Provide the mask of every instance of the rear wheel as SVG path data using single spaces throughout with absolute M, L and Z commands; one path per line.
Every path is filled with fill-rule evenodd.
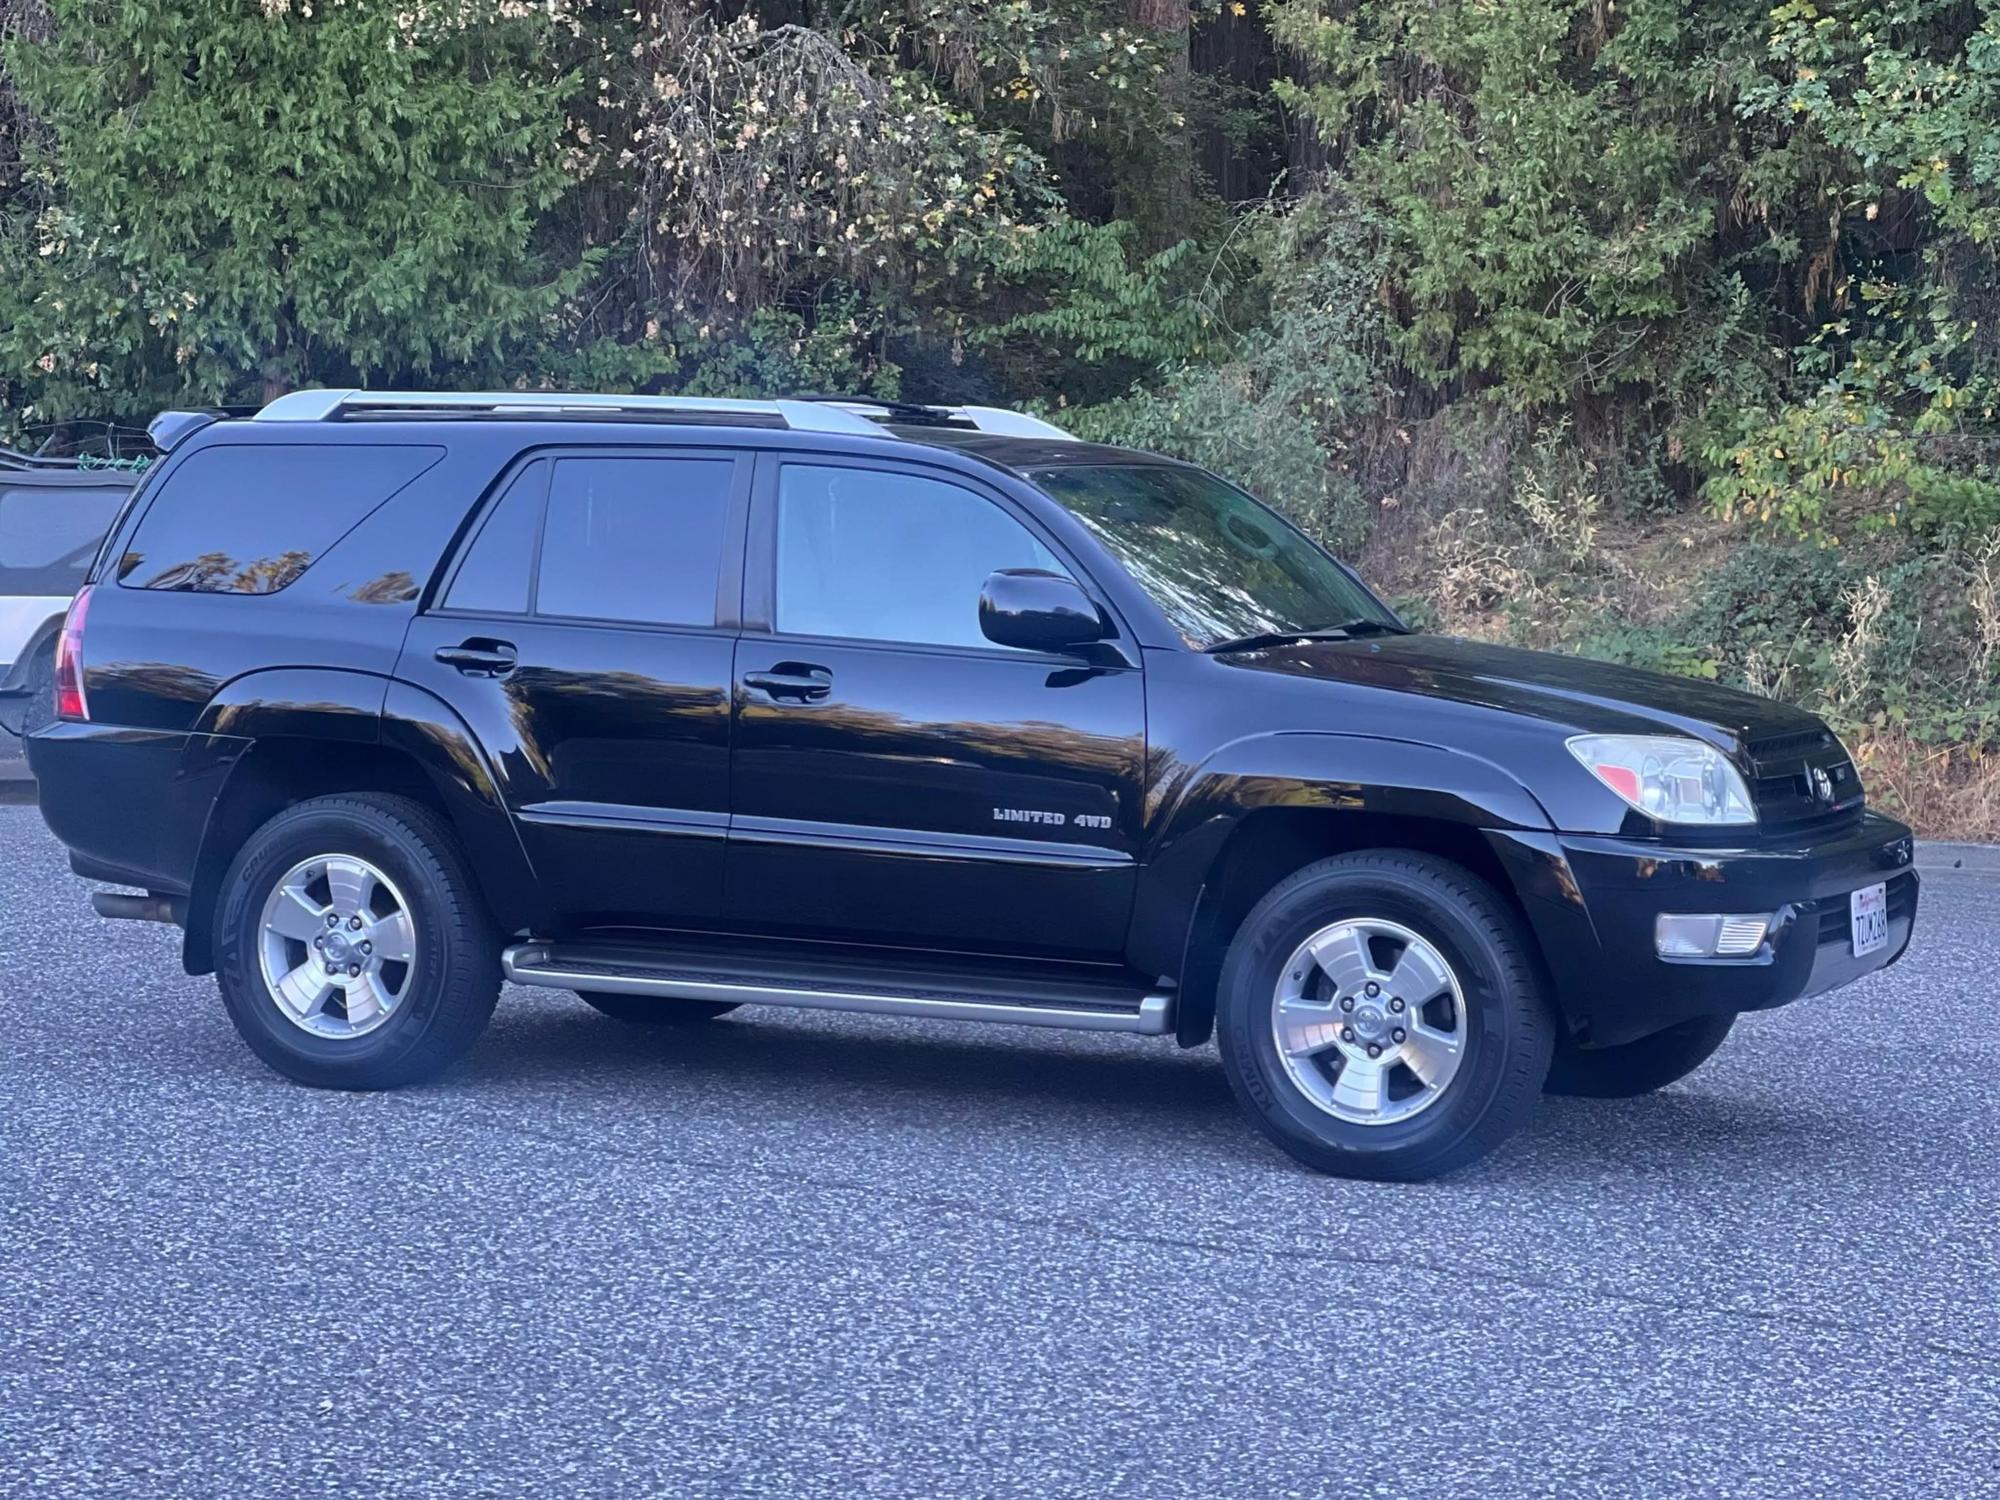
M 598 1011 L 622 1022 L 644 1025 L 683 1025 L 712 1020 L 737 1009 L 738 1002 L 703 1001 L 578 991 L 578 997 Z
M 248 838 L 227 875 L 217 904 L 217 980 L 230 1017 L 251 1049 L 275 1070 L 311 1086 L 386 1089 L 433 1076 L 468 1051 L 489 1019 L 499 991 L 498 943 L 454 835 L 429 808 L 405 798 L 373 794 L 315 798 L 274 817 Z
M 1470 872 L 1441 859 L 1391 850 L 1330 858 L 1298 872 L 1273 889 L 1246 918 L 1227 955 L 1218 1000 L 1218 1035 L 1226 1072 L 1245 1112 L 1283 1149 L 1312 1168 L 1347 1176 L 1411 1181 L 1440 1175 L 1484 1155 L 1526 1121 L 1547 1072 L 1555 1032 L 1532 951 L 1503 898 Z
M 1734 1014 L 1693 1019 L 1632 1042 L 1607 1048 L 1581 1049 L 1565 1044 L 1558 1046 L 1545 1089 L 1551 1094 L 1601 1098 L 1632 1097 L 1653 1092 L 1692 1073 L 1720 1048 L 1736 1021 Z

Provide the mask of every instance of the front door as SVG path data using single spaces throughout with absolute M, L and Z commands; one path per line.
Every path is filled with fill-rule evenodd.
M 1145 710 L 1142 672 L 1110 652 L 1093 661 L 1000 648 L 982 637 L 976 606 L 985 577 L 1001 568 L 1075 569 L 1005 498 L 953 473 L 915 466 L 772 456 L 762 460 L 746 573 L 746 631 L 737 648 L 728 897 L 731 920 L 752 929 L 805 937 L 1091 959 L 1113 959 L 1122 949 L 1133 896 L 1144 776 Z
M 418 618 L 406 643 L 398 674 L 450 702 L 491 753 L 540 883 L 567 926 L 665 926 L 708 923 L 719 916 L 728 814 L 729 706 L 742 521 L 752 460 L 729 452 L 625 449 L 546 453 L 505 479 L 445 586 L 438 608 Z

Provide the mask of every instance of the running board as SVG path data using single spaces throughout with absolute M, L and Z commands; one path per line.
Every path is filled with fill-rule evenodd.
M 873 973 L 855 964 L 767 963 L 754 968 L 742 960 L 610 945 L 533 941 L 511 945 L 501 956 L 506 979 L 525 986 L 656 997 L 665 1002 L 695 1000 L 1157 1035 L 1173 1031 L 1172 996 L 1167 989 L 1147 991 L 1096 984 L 1061 985 L 1047 980 L 905 971 L 886 966 Z

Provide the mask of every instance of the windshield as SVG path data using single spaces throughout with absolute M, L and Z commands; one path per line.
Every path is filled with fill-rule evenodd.
M 1156 603 L 1191 647 L 1205 648 L 1226 640 L 1268 633 L 1307 632 L 1368 620 L 1395 627 L 1396 617 L 1336 562 L 1274 513 L 1216 477 L 1196 469 L 1158 465 L 1064 467 L 1037 471 L 1032 479 L 1087 526 Z

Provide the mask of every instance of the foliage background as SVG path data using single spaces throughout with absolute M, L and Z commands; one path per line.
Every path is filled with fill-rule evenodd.
M 305 383 L 585 386 L 721 393 L 813 389 L 1042 406 L 1081 433 L 1183 453 L 1248 484 L 1357 561 L 1421 623 L 1740 683 L 1824 710 L 1858 748 L 1876 793 L 1942 836 L 2000 835 L 2000 298 L 2000 4 L 1971 0 L 1184 0 L 394 0 L 0 0 L 0 432 L 14 441 L 86 442 L 92 420 L 141 421 L 164 403 L 248 403 Z

